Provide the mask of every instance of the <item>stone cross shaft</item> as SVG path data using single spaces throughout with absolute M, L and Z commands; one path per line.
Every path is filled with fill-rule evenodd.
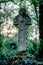
M 22 17 L 22 15 L 18 14 L 14 19 L 14 23 L 13 21 L 14 25 L 16 25 L 17 26 L 19 30 L 18 33 L 18 52 L 25 51 L 26 51 L 26 32 L 25 34 L 26 30 L 26 25 L 30 25 L 31 23 L 31 18 L 28 16 Z

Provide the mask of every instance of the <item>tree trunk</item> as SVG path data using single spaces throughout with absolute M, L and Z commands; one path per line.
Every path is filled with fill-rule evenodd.
M 40 6 L 39 11 L 39 27 L 40 39 L 41 39 L 40 43 L 39 54 L 41 58 L 43 55 L 43 6 L 42 1 L 40 1 L 40 5 L 39 8 Z

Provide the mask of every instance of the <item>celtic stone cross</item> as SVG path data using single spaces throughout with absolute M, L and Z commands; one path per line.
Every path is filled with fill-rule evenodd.
M 25 34 L 26 29 L 26 25 L 31 25 L 31 19 L 24 11 L 23 9 L 22 12 L 21 12 L 15 17 L 13 21 L 14 25 L 16 25 L 17 26 L 19 30 L 18 35 L 18 52 L 25 51 L 26 51 L 26 32 Z

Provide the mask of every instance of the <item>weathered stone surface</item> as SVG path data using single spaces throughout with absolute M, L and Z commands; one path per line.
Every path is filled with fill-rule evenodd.
M 24 15 L 24 10 L 25 12 L 24 8 L 21 13 L 19 10 L 19 14 L 13 19 L 14 21 L 13 20 L 14 25 L 16 25 L 17 26 L 19 30 L 18 35 L 18 52 L 25 51 L 26 51 L 26 32 L 25 34 L 26 28 L 25 29 L 26 25 L 30 25 L 31 23 L 31 19 L 26 13 L 26 11 Z
M 31 18 L 28 16 L 27 16 L 23 18 L 22 15 L 18 14 L 13 20 L 13 24 L 15 25 L 19 25 L 19 23 L 23 23 L 23 21 L 25 25 L 31 25 L 32 23 Z
M 19 28 L 18 39 L 18 52 L 25 50 L 26 50 L 26 41 L 25 30 L 25 25 L 22 23 L 20 23 Z

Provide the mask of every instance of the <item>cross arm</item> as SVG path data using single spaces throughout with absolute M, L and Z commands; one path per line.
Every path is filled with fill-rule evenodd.
M 13 24 L 17 26 L 17 24 L 18 26 L 20 22 L 25 24 L 26 25 L 31 25 L 32 23 L 31 18 L 29 16 L 23 17 L 21 15 L 17 15 L 13 20 Z
M 26 25 L 31 25 L 32 23 L 32 21 L 30 17 L 28 16 L 27 18 L 26 16 L 24 20 L 25 24 Z
M 18 25 L 19 23 L 18 19 L 18 15 L 13 19 L 13 23 L 14 25 Z

